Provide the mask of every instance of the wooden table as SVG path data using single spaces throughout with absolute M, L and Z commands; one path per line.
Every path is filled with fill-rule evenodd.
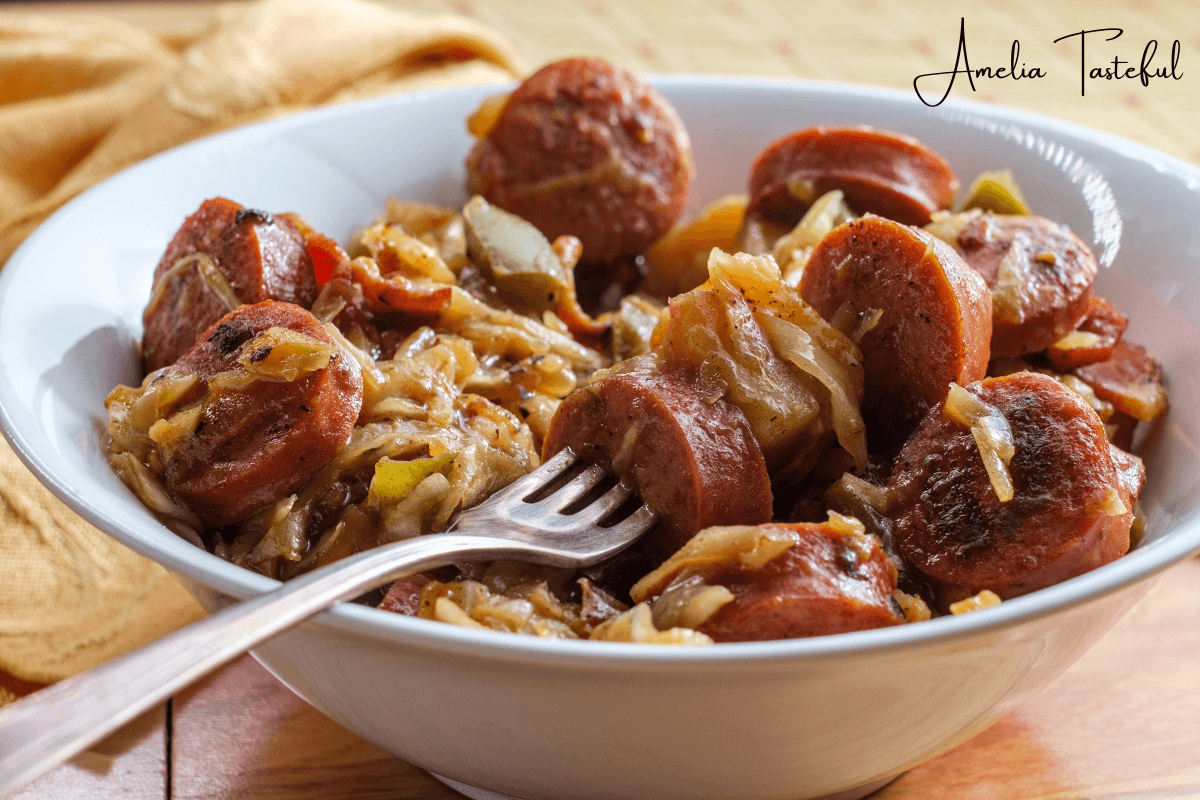
M 872 796 L 873 800 L 956 798 L 966 800 L 1094 799 L 1175 800 L 1200 796 L 1200 559 L 1191 559 L 1164 573 L 1147 596 L 1088 653 L 1033 700 L 974 739 L 913 770 Z M 374 747 L 333 723 L 282 687 L 253 659 L 245 657 L 141 718 L 100 745 L 40 779 L 15 797 L 25 800 L 76 798 L 139 800 L 198 800 L 209 798 L 435 800 L 460 797 L 421 770 Z
M 878 800 L 905 798 L 957 798 L 999 800 L 1095 798 L 1153 800 L 1200 797 L 1200 560 L 1192 559 L 1166 572 L 1143 601 L 1071 669 L 1025 706 L 969 742 L 913 770 L 873 796 Z M 23 800 L 209 798 L 378 798 L 424 800 L 459 797 L 427 774 L 357 738 L 294 697 L 248 656 L 208 678 L 16 795 Z M 541 0 L 538 15 L 511 14 L 506 3 L 477 0 L 395 0 L 395 4 L 430 12 L 452 10 L 481 18 L 512 39 L 532 65 L 559 54 L 556 49 L 568 46 L 603 52 L 635 69 L 688 69 L 693 52 L 657 4 L 653 15 L 604 0 L 578 5 Z M 876 82 L 884 78 L 871 60 L 842 59 L 850 40 L 812 43 L 828 49 L 808 59 L 777 32 L 760 30 L 755 8 L 735 0 L 706 3 L 671 0 L 687 11 L 723 17 L 702 30 L 699 17 L 687 20 L 701 39 L 719 27 L 743 37 L 768 36 L 768 48 L 724 47 L 738 37 L 709 38 L 703 65 L 728 72 L 806 68 L 816 77 Z M 1142 95 L 1130 93 L 1123 105 L 1102 107 L 1093 100 L 1034 97 L 1032 84 L 996 85 L 989 98 L 1104 127 L 1198 161 L 1196 142 L 1194 93 L 1185 103 L 1140 106 Z M 85 11 L 116 16 L 182 43 L 206 28 L 215 2 L 142 2 L 36 3 L 4 5 L 39 11 Z M 1017 36 L 1005 24 L 1058 27 L 1066 6 L 1055 0 L 1013 0 L 1000 23 L 1003 40 Z M 1124 9 L 1120 19 L 1178 18 L 1164 35 L 1168 42 L 1195 12 L 1184 3 L 1158 2 L 1153 9 Z M 637 15 L 647 25 L 664 16 L 658 32 L 621 36 L 619 28 Z M 896 33 L 892 38 L 919 56 L 933 46 L 929 37 Z M 878 20 L 879 3 L 861 0 L 836 10 Z M 38 687 L 0 674 L 0 690 L 24 695 Z M 912 8 L 902 16 L 919 30 L 929 27 Z M 571 14 L 590 15 L 586 31 L 575 26 Z M 976 3 L 966 11 L 975 25 L 984 5 Z M 1163 110 L 1179 112 L 1174 125 L 1164 123 Z M 1192 58 L 1200 40 L 1188 40 L 1186 56 Z M 1101 15 L 1080 22 L 1111 24 Z M 581 39 L 555 33 L 559 29 L 578 32 Z M 896 80 L 907 85 L 909 72 L 899 71 Z M 1189 90 L 1183 81 L 1173 91 Z

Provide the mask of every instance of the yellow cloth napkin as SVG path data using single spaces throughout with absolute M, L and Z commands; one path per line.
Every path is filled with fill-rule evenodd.
M 458 84 L 485 84 L 509 80 L 522 71 L 518 59 L 504 39 L 472 20 L 451 16 L 421 17 L 360 0 L 262 0 L 248 5 L 222 7 L 208 33 L 175 48 L 136 28 L 99 17 L 43 16 L 0 11 L 0 264 L 49 213 L 87 187 L 129 165 L 172 146 L 218 130 L 319 105 L 394 92 Z M 66 508 L 34 479 L 5 442 L 0 441 L 0 669 L 26 681 L 53 682 L 153 639 L 204 613 L 162 569 L 97 531 Z

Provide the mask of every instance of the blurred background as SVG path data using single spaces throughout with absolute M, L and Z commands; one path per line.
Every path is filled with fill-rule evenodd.
M 637 73 L 702 73 L 799 78 L 890 87 L 911 97 L 916 76 L 953 70 L 963 29 L 971 69 L 1007 69 L 1015 51 L 1018 74 L 1040 71 L 1045 77 L 956 79 L 950 97 L 1018 108 L 1107 131 L 1200 165 L 1200 15 L 1193 0 L 1133 0 L 1082 4 L 1074 0 L 970 0 L 953 4 L 913 0 L 373 0 L 423 19 L 453 15 L 474 21 L 494 48 L 485 69 L 454 72 L 458 80 L 500 80 L 566 56 L 597 55 Z M 58 204 L 119 167 L 211 129 L 154 105 L 155 88 L 188 62 L 192 48 L 257 0 L 63 0 L 0 3 L 0 246 L 13 246 Z M 1035 797 L 1183 797 L 1196 779 L 1195 734 L 1197 636 L 1194 623 L 1197 595 L 1191 573 L 1170 573 L 1145 603 L 1035 703 L 947 755 L 915 770 L 884 791 L 888 799 L 942 796 L 1013 800 Z M 303 704 L 247 659 L 188 692 L 137 729 L 91 753 L 99 768 L 63 767 L 21 796 L 29 800 L 66 797 L 162 797 L 166 742 L 173 748 L 175 797 L 342 797 L 348 765 L 365 785 L 360 797 L 457 797 L 424 774 L 356 739 Z M 91 528 L 48 495 L 0 441 L 0 704 L 154 637 L 200 614 L 193 601 L 162 571 Z M 1152 51 L 1150 70 L 1175 74 L 1143 84 L 1137 77 L 1103 78 L 1105 69 L 1135 67 Z M 1150 649 L 1159 661 L 1149 683 L 1124 682 L 1105 703 L 1094 702 L 1119 677 L 1139 673 Z M 371 33 L 349 25 L 331 32 L 347 52 Z M 288 111 L 329 100 L 297 91 L 270 111 Z M 1081 79 L 1081 38 L 1054 39 L 1103 28 L 1124 31 L 1087 34 L 1086 67 L 1102 77 Z M 921 82 L 926 99 L 936 102 L 949 82 L 946 76 Z M 262 110 L 229 103 L 238 116 L 215 121 L 238 125 Z M 146 108 L 178 127 L 161 136 Z M 222 758 L 210 737 L 233 718 L 241 727 L 221 732 Z M 458 57 L 445 49 L 414 54 L 432 61 Z M 67 542 L 72 546 L 51 553 L 46 542 Z
M 635 72 L 718 73 L 797 77 L 887 86 L 910 92 L 916 75 L 953 69 L 963 19 L 972 69 L 1008 67 L 1014 39 L 1021 44 L 1018 64 L 1047 73 L 1044 79 L 978 79 L 974 92 L 961 74 L 950 95 L 1017 107 L 1115 132 L 1187 160 L 1200 163 L 1200 44 L 1200 17 L 1192 0 L 1143 0 L 1084 4 L 1070 0 L 1008 0 L 1004 3 L 856 0 L 518 0 L 378 0 L 385 5 L 420 14 L 456 14 L 475 19 L 508 39 L 529 69 L 567 55 L 602 55 Z M 133 23 L 180 47 L 209 28 L 224 10 L 242 0 L 222 3 L 199 0 L 109 0 L 105 2 L 0 2 L 0 10 L 100 14 Z M 1136 78 L 1090 79 L 1081 95 L 1079 36 L 1054 44 L 1060 36 L 1103 28 L 1121 28 L 1124 34 L 1108 43 L 1105 33 L 1090 34 L 1086 40 L 1088 69 L 1111 67 L 1113 57 L 1137 66 L 1149 42 L 1158 42 L 1150 69 L 1171 68 L 1171 43 L 1181 43 L 1176 72 L 1182 79 L 1155 79 L 1146 87 Z M 930 79 L 931 95 L 940 96 L 947 79 Z

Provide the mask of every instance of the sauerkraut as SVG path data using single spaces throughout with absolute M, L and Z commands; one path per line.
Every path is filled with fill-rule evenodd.
M 311 308 L 334 345 L 279 327 L 257 335 L 240 368 L 204 381 L 177 365 L 151 372 L 138 387 L 117 386 L 107 398 L 110 463 L 122 480 L 170 529 L 219 557 L 271 577 L 286 579 L 368 548 L 449 528 L 457 516 L 536 467 L 559 402 L 589 381 L 649 362 L 690 372 L 707 402 L 725 401 L 739 409 L 761 449 L 775 491 L 824 508 L 831 526 L 862 561 L 883 548 L 901 576 L 906 568 L 892 546 L 888 490 L 866 479 L 871 467 L 863 418 L 864 369 L 857 341 L 879 321 L 880 312 L 820 317 L 797 290 L 811 249 L 833 228 L 855 216 L 839 190 L 817 197 L 796 227 L 776 230 L 761 220 L 745 225 L 746 196 L 725 197 L 651 247 L 643 292 L 621 292 L 606 312 L 592 317 L 579 302 L 574 272 L 580 242 L 569 235 L 550 241 L 531 224 L 475 196 L 461 210 L 396 200 L 343 249 L 326 241 L 336 263 Z M 705 528 L 676 553 L 577 573 L 506 562 L 465 565 L 398 581 L 383 606 L 450 624 L 548 637 L 691 645 L 712 643 L 699 628 L 736 598 L 728 588 L 706 582 L 716 565 L 735 563 L 758 570 L 797 543 L 798 534 L 778 525 Z M 163 483 L 164 460 L 195 431 L 201 408 L 249 381 L 296 379 L 322 369 L 340 352 L 353 359 L 362 373 L 362 406 L 347 442 L 303 487 L 229 526 L 211 529 Z M 1012 499 L 1013 436 L 1002 414 L 952 383 L 942 413 L 971 431 L 998 500 Z M 208 255 L 181 257 L 154 286 L 149 306 L 160 302 L 167 279 L 194 268 L 226 308 L 237 308 L 237 295 Z M 972 205 L 1010 212 L 1025 208 L 1011 175 L 995 174 L 976 180 Z M 992 295 L 998 317 L 1013 317 L 1021 307 L 1022 274 L 1005 262 Z M 928 230 L 952 243 L 980 209 L 936 215 Z M 893 593 L 900 620 L 921 621 L 933 613 L 916 589 Z M 1107 422 L 1115 410 L 1078 377 L 1058 375 Z M 1000 599 L 987 590 L 948 609 L 956 614 L 988 607 Z M 1095 334 L 1071 333 L 1058 346 L 1091 346 Z M 624 601 L 606 587 L 614 570 L 626 577 Z M 484 107 L 471 124 L 485 130 L 498 107 Z M 1115 490 L 1102 513 L 1127 512 Z

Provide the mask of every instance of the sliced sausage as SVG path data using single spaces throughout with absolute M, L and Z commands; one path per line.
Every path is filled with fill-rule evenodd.
M 992 294 L 993 317 L 991 349 L 992 358 L 1010 358 L 1044 350 L 1077 328 L 1091 307 L 1092 287 L 1099 267 L 1089 247 L 1064 225 L 1036 216 L 982 214 L 970 221 L 958 237 L 958 250 L 970 266 L 982 275 Z
M 907 621 L 893 597 L 898 573 L 876 537 L 865 534 L 857 519 L 843 518 L 819 523 L 770 523 L 753 527 L 733 526 L 706 528 L 633 588 L 633 599 L 649 601 L 657 625 L 693 627 L 718 641 L 755 641 L 824 635 L 895 625 Z
M 827 191 L 842 190 L 847 206 L 859 213 L 873 213 L 905 224 L 926 225 L 934 211 L 950 208 L 959 184 L 949 164 L 941 156 L 910 136 L 865 126 L 843 127 L 820 126 L 798 131 L 772 143 L 757 158 L 750 171 L 748 218 L 758 217 L 790 227 L 798 223 L 811 203 Z
M 567 446 L 582 457 L 612 464 L 615 471 L 634 485 L 643 501 L 662 516 L 658 537 L 673 551 L 702 529 L 711 525 L 756 524 L 771 519 L 773 497 L 762 452 L 739 408 L 720 399 L 712 400 L 694 378 L 679 370 L 660 374 L 649 356 L 626 362 L 626 371 L 611 373 L 575 391 L 563 401 L 553 419 L 542 449 L 545 460 Z
M 143 364 L 147 373 L 173 363 L 198 340 L 199 334 L 231 310 L 231 299 L 221 297 L 222 287 L 214 285 L 214 277 L 197 258 L 187 259 L 197 254 L 209 260 L 240 303 L 253 304 L 270 298 L 309 307 L 318 295 L 312 259 L 305 247 L 303 235 L 289 219 L 247 208 L 221 197 L 206 200 L 195 213 L 188 217 L 170 242 L 155 271 L 152 296 L 143 314 Z
M 756 570 L 737 562 L 726 562 L 706 578 L 707 584 L 725 586 L 735 597 L 697 629 L 719 642 L 771 640 L 825 635 L 890 626 L 906 622 L 892 595 L 896 588 L 896 571 L 876 540 L 859 534 L 846 534 L 823 522 L 786 525 L 800 535 L 795 545 Z
M 161 454 L 164 480 L 169 489 L 187 502 L 207 527 L 234 523 L 299 489 L 337 454 L 350 435 L 361 408 L 363 385 L 358 363 L 340 349 L 311 312 L 292 304 L 266 301 L 230 312 L 201 334 L 200 340 L 177 361 L 179 366 L 198 375 L 208 385 L 190 436 L 174 437 Z M 303 335 L 290 344 L 276 333 L 280 328 Z M 315 360 L 304 353 L 316 352 Z
M 1010 428 L 1015 449 L 1007 468 L 1013 487 L 1013 498 L 1001 503 L 985 467 L 979 446 L 969 429 L 945 416 L 942 407 L 932 409 L 898 457 L 889 486 L 896 547 L 904 559 L 939 588 L 943 603 L 954 602 L 987 589 L 1005 599 L 1035 591 L 1081 574 L 1116 559 L 1127 551 L 1132 518 L 1100 419 L 1081 397 L 1047 375 L 1019 372 L 967 386 L 965 390 L 1002 415 Z
M 1047 348 L 1046 357 L 1059 370 L 1066 372 L 1087 364 L 1108 360 L 1112 355 L 1113 348 L 1122 337 L 1129 324 L 1128 318 L 1107 300 L 1093 295 L 1090 299 L 1087 313 L 1076 329 L 1075 334 L 1071 334 Z
M 1075 370 L 1075 374 L 1090 386 L 1100 399 L 1111 402 L 1117 410 L 1143 421 L 1153 420 L 1166 411 L 1169 405 L 1168 396 L 1163 384 L 1163 371 L 1161 365 L 1143 347 L 1122 340 L 1114 346 L 1111 358 L 1105 361 L 1081 366 Z
M 494 122 L 468 155 L 468 190 L 535 224 L 550 240 L 562 235 L 574 235 L 583 243 L 582 264 L 606 263 L 639 253 L 669 229 L 682 213 L 693 174 L 690 141 L 675 111 L 658 92 L 628 72 L 597 58 L 571 58 L 549 64 L 528 78 L 510 95 Z
M 985 377 L 989 355 L 992 315 L 988 291 L 981 277 L 968 267 L 951 247 L 927 233 L 877 216 L 870 215 L 835 228 L 818 244 L 805 267 L 800 286 L 801 297 L 828 320 L 850 311 L 864 320 L 881 311 L 876 324 L 860 338 L 865 374 L 863 413 L 871 452 L 896 452 L 929 409 L 945 397 L 950 382 L 969 383 Z

